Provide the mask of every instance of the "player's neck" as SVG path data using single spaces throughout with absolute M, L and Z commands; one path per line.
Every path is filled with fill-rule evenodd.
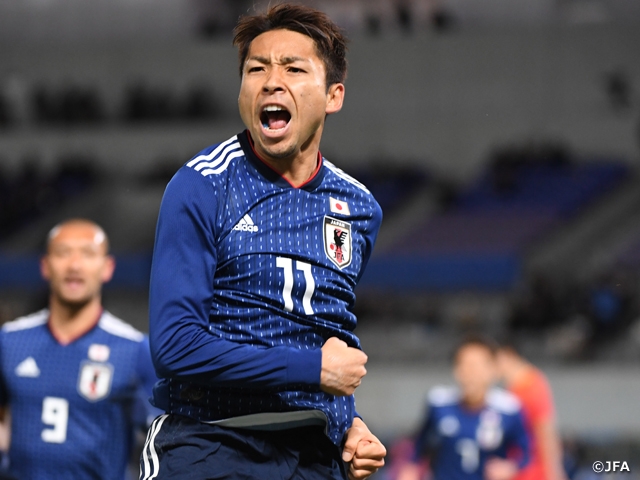
M 486 401 L 486 393 L 481 395 L 467 395 L 462 399 L 462 403 L 465 409 L 472 411 L 480 410 L 485 407 Z
M 101 299 L 98 297 L 91 300 L 87 303 L 79 306 L 67 304 L 52 296 L 50 300 L 49 308 L 50 312 L 49 321 L 49 327 L 51 332 L 58 342 L 64 345 L 72 342 L 93 328 L 101 315 L 102 311 Z
M 281 158 L 272 157 L 265 152 L 261 151 L 260 146 L 252 142 L 255 153 L 261 160 L 290 183 L 294 187 L 300 187 L 309 181 L 317 172 L 319 165 L 319 139 L 314 138 L 301 147 L 301 149 L 289 157 Z
M 283 172 L 279 172 L 292 186 L 299 187 L 308 182 L 314 175 L 317 170 L 318 164 L 318 154 L 317 150 L 311 161 L 299 160 L 295 160 L 289 164 Z

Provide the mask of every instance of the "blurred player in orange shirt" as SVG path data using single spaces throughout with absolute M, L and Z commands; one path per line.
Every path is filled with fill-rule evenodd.
M 498 351 L 498 363 L 501 374 L 508 390 L 518 398 L 522 404 L 525 423 L 531 446 L 531 460 L 526 468 L 521 471 L 514 480 L 567 480 L 562 465 L 562 453 L 561 444 L 555 422 L 555 411 L 551 388 L 544 373 L 522 357 L 510 342 L 503 342 Z

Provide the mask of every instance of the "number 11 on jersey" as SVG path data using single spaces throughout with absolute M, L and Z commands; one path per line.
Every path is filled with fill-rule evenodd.
M 292 296 L 292 292 L 294 283 L 293 260 L 285 257 L 277 257 L 276 262 L 276 267 L 284 269 L 284 283 L 282 293 L 285 311 L 293 312 L 294 304 Z M 302 301 L 303 310 L 306 315 L 312 315 L 314 312 L 311 305 L 311 301 L 315 288 L 315 281 L 312 274 L 311 265 L 300 261 L 296 261 L 296 269 L 303 272 L 306 286 L 304 295 Z

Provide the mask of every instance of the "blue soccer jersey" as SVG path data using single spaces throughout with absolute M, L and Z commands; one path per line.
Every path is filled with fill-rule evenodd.
M 318 155 L 318 167 L 310 181 L 296 189 L 261 160 L 254 151 L 248 131 L 207 149 L 182 166 L 168 185 L 160 208 L 151 276 L 150 301 L 150 336 L 152 356 L 159 376 L 164 377 L 154 391 L 155 404 L 170 413 L 181 414 L 206 422 L 266 413 L 308 411 L 319 415 L 326 422 L 328 436 L 338 445 L 355 414 L 353 396 L 337 397 L 320 391 L 321 347 L 329 337 L 338 337 L 354 348 L 361 345 L 353 332 L 357 321 L 352 311 L 355 300 L 354 290 L 372 251 L 382 217 L 381 209 L 368 189 Z
M 482 480 L 486 462 L 493 457 L 513 458 L 522 469 L 529 461 L 529 444 L 522 417 L 520 404 L 516 397 L 499 388 L 491 389 L 486 398 L 485 406 L 480 410 L 468 410 L 461 402 L 459 389 L 451 387 L 436 387 L 429 392 L 427 415 L 416 441 L 414 460 L 418 460 L 423 455 L 429 455 L 435 480 Z
M 66 345 L 59 344 L 48 327 L 49 310 L 42 311 L 5 324 L 0 331 L 0 404 L 10 409 L 11 418 L 10 472 L 21 480 L 57 479 L 72 480 L 89 478 L 111 480 L 124 478 L 136 429 L 144 431 L 151 416 L 158 414 L 149 403 L 152 387 L 157 380 L 151 363 L 148 342 L 144 334 L 104 311 L 95 327 L 81 337 Z

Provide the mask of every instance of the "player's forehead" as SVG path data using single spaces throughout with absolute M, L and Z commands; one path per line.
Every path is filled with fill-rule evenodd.
M 470 343 L 459 348 L 454 359 L 456 364 L 473 364 L 477 362 L 493 363 L 495 360 L 495 356 L 488 346 L 480 344 Z
M 281 63 L 306 62 L 322 62 L 318 54 L 315 42 L 311 37 L 300 33 L 285 29 L 275 29 L 263 33 L 254 38 L 249 47 L 247 55 L 247 61 L 254 61 L 266 63 L 276 62 Z
M 53 248 L 67 246 L 83 246 L 98 249 L 102 249 L 106 247 L 104 231 L 98 226 L 89 222 L 71 222 L 56 226 L 49 234 L 48 243 L 49 248 Z

